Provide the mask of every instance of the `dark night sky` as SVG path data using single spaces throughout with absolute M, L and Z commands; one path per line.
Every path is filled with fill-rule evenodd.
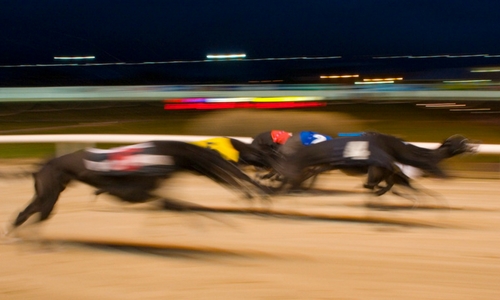
M 249 58 L 305 56 L 361 55 L 456 54 L 483 53 L 500 54 L 500 0 L 477 0 L 473 1 L 451 0 L 398 0 L 310 0 L 306 1 L 288 0 L 245 1 L 209 0 L 158 1 L 154 0 L 138 1 L 116 0 L 105 1 L 55 0 L 3 0 L 0 12 L 0 65 L 17 64 L 50 63 L 56 55 L 96 55 L 96 62 L 129 62 L 204 59 L 207 53 L 245 52 Z

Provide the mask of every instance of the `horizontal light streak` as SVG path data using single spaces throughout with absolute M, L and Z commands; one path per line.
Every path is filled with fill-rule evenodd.
M 190 109 L 201 110 L 234 109 L 248 108 L 265 109 L 275 109 L 294 108 L 298 108 L 319 107 L 328 105 L 326 102 L 320 102 L 311 101 L 307 102 L 265 102 L 261 103 L 247 102 L 239 102 L 217 103 L 179 103 L 165 104 L 164 107 L 165 110 L 186 110 Z
M 398 77 L 396 78 L 374 78 L 370 79 L 370 78 L 363 79 L 363 81 L 368 82 L 385 81 L 394 81 L 403 80 L 403 77 Z
M 323 79 L 333 79 L 350 78 L 357 78 L 360 76 L 357 74 L 353 74 L 351 75 L 321 75 L 320 78 Z
M 450 109 L 450 111 L 461 112 L 459 111 L 466 112 L 483 111 L 489 111 L 492 109 L 490 108 L 472 108 L 468 109 Z
M 356 82 L 354 83 L 360 85 L 375 84 L 391 84 L 395 82 L 393 81 L 364 81 L 360 82 Z
M 238 53 L 236 54 L 210 54 L 205 57 L 208 59 L 223 59 L 240 58 L 246 58 L 246 54 L 242 53 Z
M 60 63 L 56 64 L 28 64 L 6 65 L 0 65 L 0 67 L 5 68 L 13 68 L 36 67 L 55 67 L 78 66 L 100 66 L 123 65 L 127 66 L 140 65 L 165 64 L 182 64 L 216 62 L 223 61 L 227 60 L 209 59 L 201 59 L 199 60 L 182 60 L 160 61 L 138 62 L 115 62 L 93 63 L 85 63 L 79 64 L 75 63 L 67 64 Z M 246 58 L 243 60 L 234 60 L 237 61 L 268 61 L 279 60 L 283 61 L 294 60 L 320 60 L 339 59 L 343 57 L 339 56 L 325 56 L 323 57 L 292 57 L 270 58 L 256 58 L 250 59 Z M 229 59 L 228 61 L 233 61 Z
M 316 101 L 320 101 L 325 99 L 324 97 L 312 96 L 286 96 L 282 97 L 233 97 L 211 98 L 183 98 L 167 99 L 163 101 L 166 103 L 221 103 L 254 102 L 267 102 L 271 103 L 282 102 L 299 102 Z
M 234 102 L 249 102 L 253 101 L 253 98 L 249 97 L 231 97 L 229 98 L 206 98 L 201 101 L 202 102 L 211 103 L 215 103 Z
M 341 56 L 333 56 L 313 57 L 306 57 L 302 56 L 304 57 L 286 57 L 278 58 L 280 57 L 266 58 L 261 58 L 247 59 L 244 60 L 248 61 L 263 61 L 282 60 L 322 60 L 335 59 L 339 59 L 343 57 Z
M 500 72 L 500 69 L 474 69 L 469 72 L 475 73 L 479 73 L 494 72 Z
M 317 101 L 324 100 L 324 97 L 303 96 L 288 96 L 284 97 L 256 97 L 252 99 L 252 102 L 294 102 L 313 101 Z
M 500 55 L 494 54 L 495 55 L 485 54 L 468 54 L 460 55 L 446 54 L 443 54 L 439 55 L 409 55 L 387 56 L 383 56 L 371 57 L 374 59 L 399 59 L 403 58 L 414 59 L 438 58 L 465 58 L 482 57 L 487 58 L 496 57 L 500 57 Z
M 217 98 L 188 98 L 168 99 L 164 100 L 164 110 L 180 110 L 187 109 L 208 110 L 219 109 L 242 108 L 300 108 L 311 107 L 326 106 L 327 102 L 319 102 L 325 98 L 323 97 L 290 96 L 286 97 L 239 97 Z
M 285 80 L 277 79 L 275 80 L 251 80 L 247 82 L 249 83 L 275 83 L 282 82 Z
M 82 60 L 91 59 L 95 59 L 95 56 L 55 56 L 54 59 L 57 60 Z
M 442 108 L 459 107 L 464 107 L 467 105 L 465 104 L 447 103 L 425 103 L 423 104 L 416 104 L 416 106 L 424 106 L 427 108 Z
M 490 55 L 488 54 L 467 54 L 465 55 L 448 55 L 445 57 L 450 58 L 460 58 L 477 57 L 486 57 Z
M 483 80 L 455 80 L 443 81 L 443 83 L 475 83 L 485 82 L 489 82 L 493 81 L 489 79 L 485 79 Z

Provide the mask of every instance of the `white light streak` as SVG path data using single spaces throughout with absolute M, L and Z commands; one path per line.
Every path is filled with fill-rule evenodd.
M 122 65 L 130 66 L 135 65 L 140 65 L 163 64 L 181 64 L 196 63 L 217 62 L 221 60 L 207 59 L 201 60 L 183 60 L 161 61 L 136 62 L 132 63 L 128 62 L 118 62 L 96 63 L 68 63 L 46 64 L 28 64 L 6 65 L 0 65 L 0 68 L 12 68 L 35 67 L 55 67 L 78 66 L 99 66 Z M 260 61 L 283 60 L 283 61 L 290 60 L 301 60 L 305 59 L 310 60 L 321 60 L 338 59 L 342 56 L 326 56 L 324 57 L 292 57 L 270 58 L 259 58 L 239 60 L 233 60 L 236 61 Z M 227 61 L 234 61 L 232 60 L 224 60 Z
M 246 58 L 246 54 L 242 53 L 237 53 L 239 54 L 210 54 L 205 57 L 208 59 L 227 59 L 242 58 Z
M 466 55 L 447 55 L 448 58 L 460 58 L 477 57 L 486 57 L 490 55 L 487 54 L 470 54 Z
M 500 69 L 474 69 L 470 71 L 473 73 L 477 73 L 492 72 L 500 72 Z
M 354 83 L 360 85 L 367 84 L 391 84 L 395 82 L 391 80 L 392 81 L 366 81 L 360 82 L 356 82 Z
M 411 59 L 415 59 L 432 58 L 445 58 L 449 56 L 445 55 L 423 55 L 421 56 L 409 56 L 407 57 Z
M 235 102 L 250 102 L 254 99 L 253 98 L 245 97 L 234 97 L 232 98 L 208 98 L 207 97 L 206 102 L 211 103 L 218 103 Z
M 443 54 L 441 55 L 411 55 L 389 56 L 385 56 L 371 57 L 374 59 L 405 59 L 403 58 L 412 59 L 417 59 L 436 58 L 463 58 L 482 57 L 487 58 L 496 57 L 500 57 L 500 55 L 496 54 L 467 54 L 461 55 L 447 54 Z
M 80 60 L 95 59 L 95 56 L 55 56 L 54 59 L 57 60 Z
M 410 56 L 381 56 L 379 57 L 373 57 L 373 59 L 394 59 L 403 58 L 407 58 Z

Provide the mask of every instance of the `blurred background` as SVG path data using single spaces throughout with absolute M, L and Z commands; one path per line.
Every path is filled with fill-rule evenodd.
M 498 4 L 485 0 L 472 4 L 466 1 L 424 1 L 413 3 L 358 1 L 352 3 L 312 1 L 305 4 L 298 1 L 250 2 L 236 6 L 228 0 L 212 4 L 192 0 L 181 4 L 131 1 L 120 5 L 88 1 L 42 3 L 28 0 L 21 4 L 11 3 L 4 5 L 0 14 L 5 25 L 0 35 L 0 133 L 4 135 L 110 133 L 134 134 L 224 135 L 250 137 L 271 129 L 281 129 L 290 131 L 313 130 L 334 136 L 340 132 L 363 131 L 378 131 L 416 142 L 440 142 L 452 134 L 462 134 L 479 143 L 500 144 L 500 42 L 493 38 L 498 24 L 495 12 Z M 500 169 L 499 155 L 490 154 L 454 158 L 445 163 L 456 172 L 469 171 L 476 176 L 498 176 Z M 3 159 L 47 157 L 54 153 L 54 143 L 2 143 L 0 149 Z

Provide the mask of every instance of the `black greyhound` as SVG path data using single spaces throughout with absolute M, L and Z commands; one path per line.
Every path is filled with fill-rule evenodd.
M 50 215 L 61 193 L 71 180 L 77 180 L 97 188 L 96 194 L 105 193 L 112 195 L 125 202 L 138 203 L 146 202 L 155 199 L 151 192 L 158 187 L 161 182 L 177 171 L 184 170 L 193 171 L 206 176 L 223 185 L 242 191 L 249 199 L 255 191 L 262 195 L 267 194 L 268 189 L 255 182 L 244 173 L 234 164 L 224 159 L 217 152 L 183 142 L 173 141 L 152 141 L 152 142 L 107 150 L 92 149 L 82 150 L 49 160 L 34 174 L 35 194 L 30 204 L 22 211 L 18 215 L 13 224 L 13 229 L 19 226 L 35 213 L 40 213 L 39 221 L 46 220 Z M 164 205 L 168 207 L 168 199 Z M 172 203 L 173 207 L 179 205 Z
M 409 179 L 394 162 L 412 166 L 438 177 L 446 177 L 445 173 L 439 168 L 438 163 L 444 159 L 466 152 L 472 152 L 473 148 L 464 137 L 457 135 L 452 136 L 445 140 L 439 148 L 433 150 L 419 147 L 409 144 L 394 136 L 372 132 L 368 132 L 358 136 L 336 138 L 332 140 L 327 140 L 308 146 L 298 146 L 296 140 L 290 147 L 286 145 L 294 140 L 291 136 L 282 146 L 277 145 L 270 137 L 270 131 L 257 136 L 253 143 L 264 149 L 268 147 L 268 152 L 276 158 L 282 156 L 280 163 L 274 163 L 292 186 L 296 188 L 305 180 L 322 172 L 334 169 L 338 169 L 349 175 L 369 174 L 365 188 L 376 189 L 376 194 L 381 195 L 390 190 L 394 184 L 397 184 L 412 188 Z M 378 185 L 383 181 L 387 182 L 385 188 Z M 284 168 L 288 163 L 292 165 L 291 170 Z M 291 135 L 295 138 L 299 135 Z

